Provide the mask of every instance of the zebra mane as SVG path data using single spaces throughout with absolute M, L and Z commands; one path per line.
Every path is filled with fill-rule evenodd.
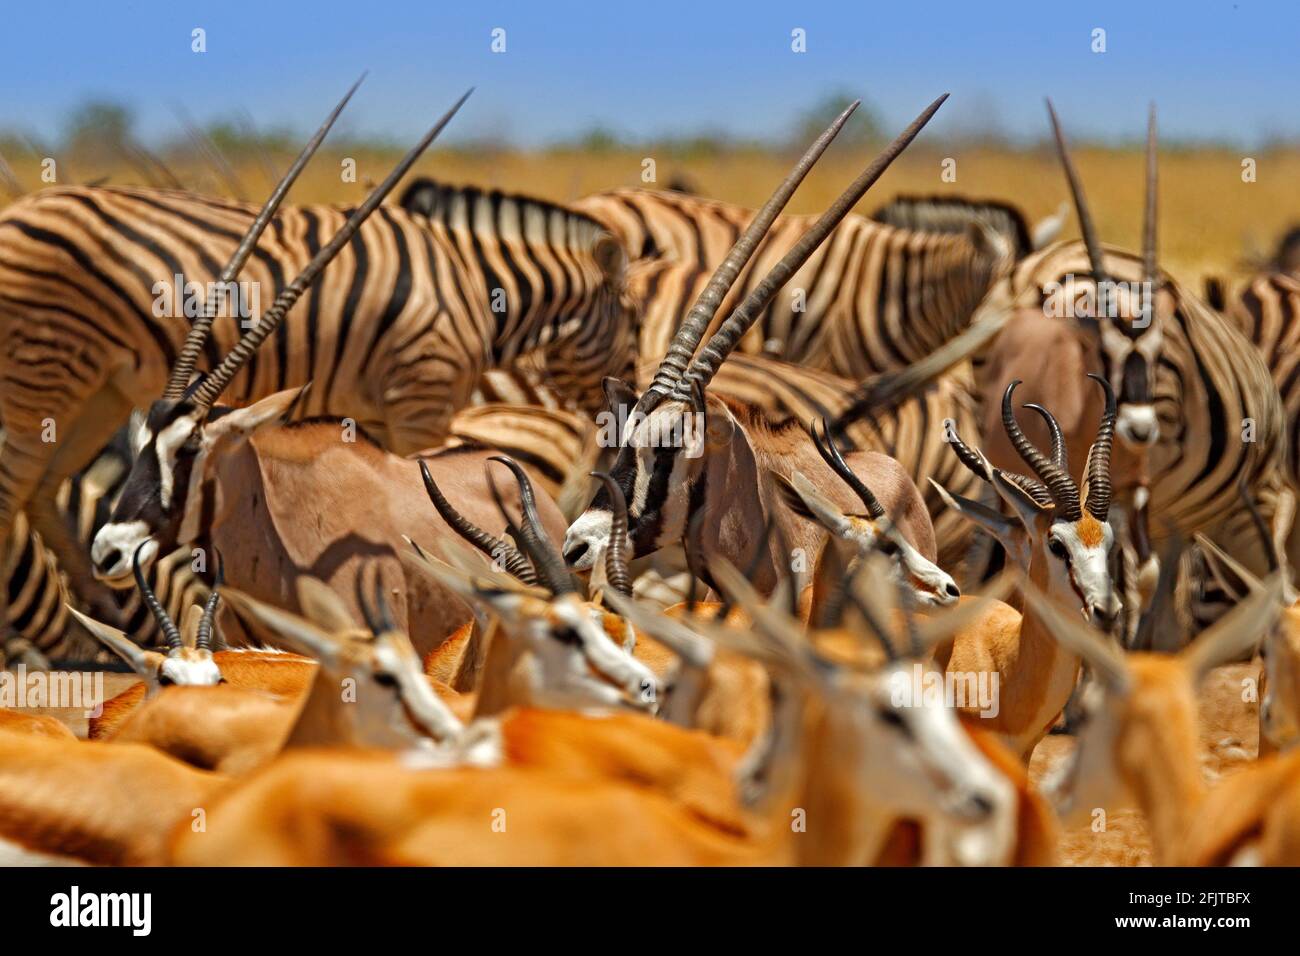
M 1022 258 L 1034 249 L 1028 226 L 1020 210 L 1009 204 L 994 200 L 975 200 L 958 197 L 936 196 L 904 196 L 897 197 L 874 212 L 871 219 L 893 227 L 917 231 L 950 234 L 963 233 L 971 223 L 978 222 L 990 227 L 1012 243 L 1016 259 Z
M 578 237 L 585 249 L 601 239 L 610 237 L 609 230 L 595 218 L 557 203 L 535 197 L 492 189 L 486 190 L 472 185 L 454 186 L 426 177 L 414 179 L 401 196 L 397 204 L 404 210 L 436 220 L 448 226 L 453 225 L 451 218 L 459 214 L 470 224 L 476 227 L 485 220 L 480 211 L 487 209 L 487 222 L 496 223 L 500 209 L 509 205 L 517 206 L 520 211 L 537 210 L 549 221 L 557 215 L 577 229 L 567 230 L 565 234 Z

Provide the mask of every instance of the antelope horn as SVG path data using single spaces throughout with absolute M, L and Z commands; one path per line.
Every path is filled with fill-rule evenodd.
M 847 464 L 829 433 L 829 427 L 825 419 L 822 419 L 822 435 L 818 433 L 815 423 L 810 430 L 813 441 L 819 453 L 823 459 L 857 495 L 867 509 L 869 515 L 874 519 L 879 519 L 885 516 L 885 510 L 873 493 L 865 483 Z
M 628 562 L 629 541 L 628 536 L 628 513 L 625 497 L 620 486 L 609 474 L 602 472 L 591 472 L 590 476 L 598 479 L 604 485 L 611 503 L 611 533 L 605 556 L 605 572 L 607 581 L 614 589 L 627 596 L 632 596 L 632 585 Z
M 353 213 L 344 225 L 317 253 L 297 277 L 281 291 L 271 306 L 260 318 L 258 324 L 238 341 L 232 350 L 194 393 L 194 401 L 202 407 L 211 406 L 233 378 L 266 338 L 276 330 L 286 314 L 329 263 L 348 242 L 429 145 L 435 139 L 472 93 L 472 88 L 458 100 L 409 152 Z
M 772 298 L 797 271 L 891 164 L 919 133 L 949 95 L 945 93 L 929 105 L 857 178 L 805 233 L 722 324 L 674 387 L 671 397 L 685 401 L 696 381 L 706 386 L 725 358 L 736 346 Z
M 570 574 L 562 556 L 544 532 L 536 507 L 536 502 L 531 482 L 522 467 L 509 456 L 492 456 L 489 460 L 506 465 L 512 472 L 518 485 L 523 513 L 523 522 L 518 528 L 518 539 L 532 563 L 541 584 L 551 590 L 556 597 L 566 593 L 577 593 L 578 587 Z M 508 523 L 514 526 L 502 507 Z
M 1147 296 L 1145 321 L 1154 320 L 1154 303 L 1152 299 L 1158 282 L 1157 249 L 1157 147 L 1156 108 L 1154 102 L 1150 105 L 1146 154 L 1146 177 L 1143 237 L 1143 270 Z
M 373 635 L 377 636 L 397 629 L 384 593 L 381 570 L 377 566 L 373 578 L 373 605 L 367 600 L 363 583 L 364 565 L 358 572 L 355 582 L 356 598 L 367 627 Z
M 638 404 L 641 412 L 648 412 L 672 391 L 686 370 L 704 334 L 726 295 L 779 214 L 808 173 L 861 102 L 853 101 L 806 151 L 795 166 L 756 214 L 715 272 L 678 329 L 646 393 Z
M 1053 415 L 1044 407 L 1035 403 L 1026 403 L 1023 407 L 1037 412 L 1043 419 L 1051 434 L 1051 447 L 1050 458 L 1053 464 L 1069 475 L 1068 454 L 1062 430 Z
M 140 552 L 149 542 L 144 540 L 137 548 L 133 556 L 133 571 L 136 584 L 146 605 L 154 617 L 163 633 L 164 639 L 170 652 L 183 649 L 183 639 L 177 626 L 149 586 L 140 564 Z
M 455 509 L 437 486 L 425 462 L 420 460 L 419 465 L 427 495 L 442 518 L 457 534 L 492 560 L 500 560 L 508 573 L 527 585 L 537 585 L 536 575 L 525 557 L 503 538 L 499 538 L 476 526 Z
M 1109 280 L 1105 269 L 1101 246 L 1095 226 L 1088 207 L 1081 182 L 1072 160 L 1056 113 L 1049 98 L 1047 107 L 1059 157 L 1065 172 L 1097 288 L 1097 316 L 1106 315 L 1102 300 L 1102 283 Z
M 1117 414 L 1116 400 L 1112 387 L 1104 377 L 1090 372 L 1089 377 L 1098 382 L 1105 392 L 1105 407 L 1094 442 L 1089 452 L 1085 478 L 1088 489 L 1086 507 L 1089 514 L 1101 521 L 1106 521 L 1112 496 L 1110 472 L 1111 452 Z
M 219 590 L 224 582 L 224 568 L 219 552 L 217 552 L 217 569 L 213 586 L 205 606 L 196 631 L 195 645 L 197 649 L 211 651 L 215 649 L 213 640 L 215 615 L 220 599 Z
M 1076 520 L 1080 515 L 1078 490 L 1070 477 L 1037 449 L 1020 428 L 1015 418 L 1012 406 L 1013 391 L 1022 381 L 1018 379 L 1010 382 L 1004 393 L 1002 403 L 1002 420 L 1008 436 L 1020 456 L 1043 482 L 1065 520 Z
M 217 279 L 217 288 L 223 288 L 238 276 L 267 226 L 295 181 L 310 160 L 365 77 L 364 73 L 348 91 L 307 144 L 266 201 Z M 184 394 L 199 355 L 209 335 L 216 314 L 215 289 L 205 302 L 204 312 L 197 318 L 189 331 L 180 351 L 163 395 L 164 399 L 176 401 Z

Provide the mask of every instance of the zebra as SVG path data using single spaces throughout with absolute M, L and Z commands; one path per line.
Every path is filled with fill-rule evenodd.
M 963 329 L 987 290 L 1022 254 L 1026 226 L 1014 209 L 991 219 L 984 204 L 952 203 L 950 213 L 963 215 L 967 229 L 903 229 L 851 214 L 764 311 L 739 347 L 741 352 L 765 354 L 855 380 L 901 368 L 919 360 Z M 721 202 L 660 191 L 621 189 L 580 199 L 572 206 L 602 221 L 622 239 L 630 258 L 628 280 L 632 295 L 642 306 L 639 356 L 644 361 L 661 357 L 687 308 L 751 218 L 751 210 Z M 796 242 L 815 216 L 781 216 L 730 294 L 728 304 L 740 301 L 773 263 Z M 891 215 L 901 215 L 906 203 L 894 202 Z
M 434 218 L 385 205 L 348 239 L 336 265 L 285 322 L 272 346 L 251 358 L 230 383 L 229 400 L 243 402 L 311 381 L 303 413 L 348 415 L 393 451 L 408 454 L 445 439 L 453 411 L 466 403 L 481 371 L 541 351 L 556 368 L 559 383 L 591 391 L 586 403 L 599 404 L 601 377 L 624 372 L 632 361 L 636 315 L 625 293 L 621 246 L 595 219 L 553 205 L 475 190 L 449 192 L 443 215 Z M 308 145 L 261 215 L 267 242 L 230 255 L 259 214 L 244 204 L 166 190 L 79 187 L 47 190 L 0 212 L 0 414 L 7 431 L 0 466 L 0 541 L 7 541 L 17 514 L 24 510 L 81 595 L 99 595 L 86 560 L 59 524 L 52 497 L 60 482 L 88 464 L 134 407 L 147 406 L 159 395 L 179 355 L 187 377 L 232 348 L 243 330 L 236 314 L 203 317 L 211 331 L 191 343 L 188 317 L 156 314 L 169 286 L 197 276 L 217 278 L 223 261 L 248 262 L 249 287 L 276 296 L 354 210 L 323 206 L 274 209 L 341 109 L 346 97 Z M 240 274 L 238 266 L 221 276 L 222 288 Z

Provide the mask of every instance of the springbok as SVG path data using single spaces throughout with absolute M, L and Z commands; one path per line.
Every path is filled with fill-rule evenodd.
M 817 555 L 827 532 L 788 513 L 763 477 L 770 470 L 800 472 L 845 513 L 853 508 L 853 497 L 796 422 L 776 427 L 746 407 L 705 391 L 710 380 L 770 299 L 812 253 L 929 120 L 943 101 L 937 99 L 851 184 L 721 325 L 696 359 L 696 349 L 729 290 L 788 199 L 848 118 L 847 109 L 813 144 L 757 214 L 716 271 L 681 325 L 650 386 L 638 398 L 627 384 L 606 379 L 611 415 L 619 422 L 616 459 L 610 472 L 628 503 L 634 556 L 640 557 L 682 542 L 692 514 L 708 514 L 702 545 L 710 552 L 739 564 L 759 546 L 768 550 L 754 578 L 761 591 L 769 594 L 792 557 Z M 935 559 L 934 531 L 922 497 L 906 471 L 894 460 L 873 451 L 847 455 L 847 464 L 870 490 L 903 536 L 928 561 Z M 602 488 L 570 527 L 565 540 L 565 559 L 579 569 L 590 568 L 609 540 L 611 520 L 609 492 Z M 792 550 L 790 555 L 774 554 L 761 534 L 770 516 Z
M 501 720 L 508 766 L 422 770 L 383 755 L 293 754 L 254 776 L 211 811 L 205 834 L 175 831 L 172 860 L 183 865 L 329 863 L 346 859 L 381 863 L 705 865 L 755 863 L 865 864 L 875 861 L 899 816 L 920 817 L 952 840 L 933 842 L 930 860 L 983 863 L 1002 858 L 1013 790 L 983 759 L 947 708 L 930 700 L 896 708 L 891 697 L 890 671 L 857 674 L 815 657 L 805 643 L 771 636 L 760 626 L 751 637 L 732 631 L 727 640 L 765 659 L 784 690 L 770 746 L 764 748 L 763 789 L 752 809 L 740 800 L 731 777 L 737 751 L 702 734 L 630 713 L 594 719 L 568 714 L 549 715 L 549 726 L 529 727 L 543 712 L 519 710 Z M 493 833 L 494 808 L 504 810 L 508 839 Z M 741 576 L 720 560 L 718 573 L 730 585 Z M 514 756 L 526 748 L 547 754 L 543 762 Z M 346 839 L 316 839 L 332 832 Z
M 1250 595 L 1178 654 L 1126 653 L 1027 585 L 1025 595 L 1052 637 L 1088 661 L 1098 678 L 1085 696 L 1085 720 L 1073 756 L 1045 786 L 1066 823 L 1088 817 L 1096 808 L 1110 809 L 1135 802 L 1148 821 L 1157 865 L 1222 865 L 1227 864 L 1294 865 L 1300 863 L 1300 753 L 1293 752 L 1264 759 L 1225 778 L 1207 792 L 1198 752 L 1196 688 L 1206 673 L 1258 643 L 1281 614 L 1283 585 L 1280 575 L 1273 575 L 1260 590 Z
M 1084 474 L 1087 499 L 1080 503 L 1080 488 L 1069 475 L 1066 452 L 1051 412 L 1040 406 L 1031 406 L 1045 419 L 1054 438 L 1050 458 L 1038 450 L 1018 426 L 1011 401 L 1018 382 L 1011 383 L 1002 395 L 1002 425 L 1019 456 L 1033 471 L 1035 478 L 992 467 L 980 452 L 970 448 L 954 433 L 949 440 L 961 461 L 990 484 L 1017 517 L 1013 520 L 986 506 L 951 494 L 935 484 L 951 506 L 995 536 L 1026 572 L 1030 581 L 1064 606 L 1078 609 L 1098 626 L 1111 627 L 1121 608 L 1109 571 L 1114 535 L 1106 521 L 1110 505 L 1110 456 L 1116 413 L 1114 394 L 1106 380 L 1094 375 L 1105 396 L 1105 406 Z M 1022 615 L 1004 604 L 992 609 L 979 624 L 962 631 L 940 658 L 949 674 L 989 674 L 998 677 L 999 712 L 980 723 L 1003 736 L 1025 761 L 1062 711 L 1076 683 L 1081 660 L 1051 639 L 1038 615 L 1027 610 Z

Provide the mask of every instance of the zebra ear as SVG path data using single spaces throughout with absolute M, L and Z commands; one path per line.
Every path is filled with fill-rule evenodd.
M 594 244 L 591 255 L 607 281 L 614 284 L 621 284 L 625 275 L 628 258 L 625 250 L 621 243 L 612 236 L 603 236 Z
M 978 251 L 993 259 L 1007 258 L 1014 255 L 1014 251 L 1007 239 L 989 224 L 978 219 L 969 223 L 967 227 L 968 238 Z

